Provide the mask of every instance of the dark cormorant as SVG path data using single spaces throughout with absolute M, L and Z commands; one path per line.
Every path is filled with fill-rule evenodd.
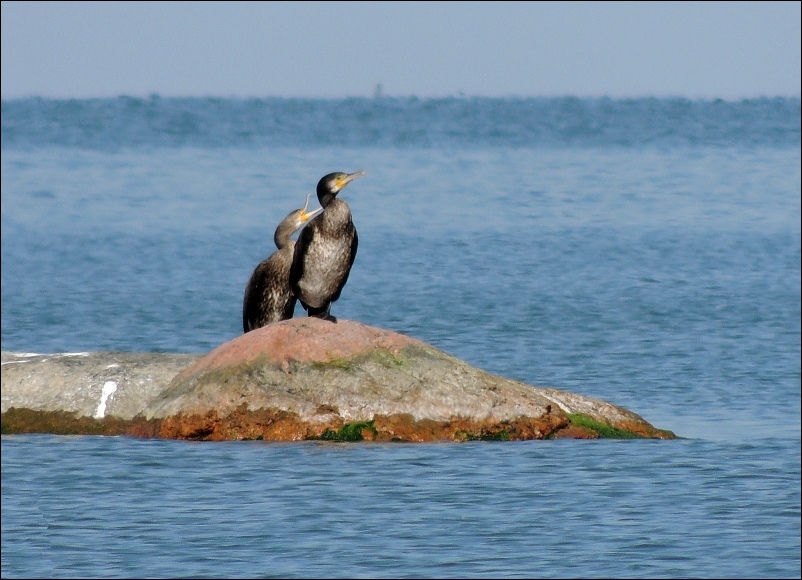
M 305 206 L 290 213 L 282 220 L 275 231 L 274 240 L 277 250 L 269 257 L 257 265 L 246 287 L 243 303 L 243 329 L 245 333 L 271 323 L 292 318 L 297 299 L 289 287 L 289 275 L 293 258 L 295 242 L 291 238 L 292 234 L 323 210 L 320 208 L 308 213 L 309 194 L 307 196 Z
M 357 251 L 358 239 L 348 204 L 335 196 L 351 181 L 366 174 L 363 170 L 349 174 L 339 172 L 331 173 L 321 178 L 317 185 L 317 196 L 323 211 L 304 228 L 297 240 L 290 277 L 290 284 L 297 298 L 310 316 L 336 321 L 330 313 L 331 304 L 338 299 L 347 280 Z

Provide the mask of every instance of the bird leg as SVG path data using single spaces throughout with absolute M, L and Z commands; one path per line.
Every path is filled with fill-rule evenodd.
M 338 319 L 330 314 L 331 303 L 329 303 L 323 308 L 317 308 L 310 306 L 307 307 L 308 316 L 330 321 L 336 323 Z

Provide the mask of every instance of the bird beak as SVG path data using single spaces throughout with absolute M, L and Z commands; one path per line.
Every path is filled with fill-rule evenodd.
M 308 205 L 311 194 L 307 194 L 305 204 L 301 211 L 300 217 L 303 223 L 308 221 L 323 211 L 323 208 L 318 208 L 311 212 L 307 212 Z
M 359 171 L 354 173 L 348 174 L 338 180 L 337 185 L 338 189 L 342 189 L 344 187 L 349 183 L 354 180 L 362 176 L 366 175 L 366 171 Z

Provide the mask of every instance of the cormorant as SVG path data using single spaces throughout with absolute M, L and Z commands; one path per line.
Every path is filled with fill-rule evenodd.
M 295 245 L 294 257 L 290 274 L 290 285 L 308 315 L 336 322 L 336 318 L 330 315 L 331 304 L 338 299 L 347 280 L 357 251 L 358 239 L 348 204 L 335 196 L 351 181 L 366 174 L 363 170 L 353 173 L 334 172 L 322 177 L 317 185 L 317 196 L 323 211 L 304 228 Z
M 290 213 L 282 220 L 275 230 L 274 239 L 277 250 L 269 257 L 257 265 L 250 278 L 245 290 L 243 305 L 243 329 L 245 333 L 275 322 L 292 318 L 297 298 L 291 290 L 289 282 L 289 275 L 293 258 L 295 242 L 291 238 L 292 234 L 322 211 L 322 207 L 308 213 L 307 210 L 310 195 L 307 195 L 305 206 Z

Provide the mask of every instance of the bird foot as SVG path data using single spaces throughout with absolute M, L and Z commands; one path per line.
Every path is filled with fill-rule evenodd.
M 337 318 L 330 314 L 330 313 L 322 312 L 324 313 L 314 314 L 310 314 L 309 316 L 329 321 L 333 323 L 337 323 Z
M 336 324 L 337 320 L 334 316 L 333 317 L 330 313 L 331 304 L 330 303 L 323 307 L 317 308 L 307 305 L 302 302 L 303 307 L 307 310 L 308 317 L 313 317 L 318 318 L 323 320 L 327 320 Z

